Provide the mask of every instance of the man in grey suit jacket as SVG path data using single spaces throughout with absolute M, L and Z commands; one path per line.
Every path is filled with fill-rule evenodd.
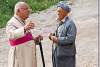
M 52 61 L 53 59 L 53 67 L 75 67 L 75 58 L 76 50 L 75 45 L 76 31 L 76 27 L 73 20 L 72 20 L 70 16 L 69 18 L 70 11 L 71 13 L 71 8 L 67 5 L 66 4 L 61 2 L 61 3 L 58 4 L 57 9 L 58 16 L 57 20 L 59 20 L 59 24 L 56 31 L 55 35 L 55 37 L 53 33 L 51 33 L 49 34 L 49 38 L 54 44 L 52 45 L 56 47 L 53 49 L 53 56 L 52 54 L 53 58 Z

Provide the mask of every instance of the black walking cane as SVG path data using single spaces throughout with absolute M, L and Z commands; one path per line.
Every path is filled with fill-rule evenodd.
M 39 43 L 41 55 L 43 66 L 44 67 L 45 67 L 45 63 L 44 58 L 42 45 L 41 40 Z

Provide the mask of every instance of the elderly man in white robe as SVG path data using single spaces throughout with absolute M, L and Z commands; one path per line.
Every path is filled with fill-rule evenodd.
M 15 9 L 15 13 L 14 15 L 8 22 L 6 27 L 6 31 L 8 35 L 9 39 L 10 51 L 9 50 L 8 61 L 8 67 L 37 67 L 36 58 L 36 47 L 35 42 L 40 40 L 44 38 L 40 35 L 34 36 L 33 37 L 30 31 L 30 29 L 33 29 L 34 27 L 34 23 L 30 22 L 26 23 L 25 21 L 29 16 L 30 13 L 30 9 L 27 3 L 23 2 L 19 2 L 17 3 L 16 3 L 15 7 L 14 11 Z

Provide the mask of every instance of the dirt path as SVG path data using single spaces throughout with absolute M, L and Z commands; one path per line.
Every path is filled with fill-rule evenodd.
M 98 9 L 98 4 L 97 0 L 77 0 L 73 6 L 72 5 L 73 18 L 75 19 L 78 31 L 77 36 L 76 42 L 77 52 L 76 61 L 77 59 L 76 64 L 77 66 L 75 67 L 98 67 L 98 61 L 97 63 L 98 59 L 98 11 L 97 13 Z M 45 36 L 43 41 L 42 41 L 44 53 L 46 63 L 46 67 L 52 67 L 51 58 L 51 43 L 47 37 L 45 37 L 49 34 L 47 33 L 54 31 L 55 25 L 56 24 L 55 21 L 55 16 L 56 18 L 55 11 L 56 10 L 55 6 L 52 7 L 48 9 L 35 14 L 31 15 L 31 19 L 33 19 L 38 20 L 36 24 L 37 24 L 37 27 L 34 29 L 39 29 L 36 31 L 37 30 L 32 30 L 34 34 L 34 31 L 44 35 Z M 0 67 L 7 67 L 7 59 L 9 48 L 9 46 L 7 44 L 7 37 L 5 33 L 5 28 L 0 30 Z M 39 59 L 41 59 L 38 45 L 37 48 L 37 53 L 38 67 L 42 67 L 41 60 Z

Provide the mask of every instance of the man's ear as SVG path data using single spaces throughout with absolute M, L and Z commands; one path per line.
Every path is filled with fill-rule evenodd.
M 17 12 L 20 12 L 20 9 L 18 9 Z
M 65 12 L 65 15 L 68 16 L 69 16 L 69 12 Z

